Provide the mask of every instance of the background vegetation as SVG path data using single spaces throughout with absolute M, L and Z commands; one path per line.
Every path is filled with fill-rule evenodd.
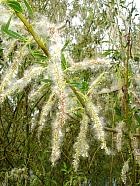
M 32 1 L 23 0 L 19 1 L 8 0 L 2 2 L 0 6 L 1 10 L 0 21 L 1 25 L 0 40 L 0 117 L 0 183 L 4 186 L 40 186 L 61 185 L 68 186 L 87 185 L 100 186 L 123 185 L 140 185 L 140 93 L 140 70 L 139 66 L 140 56 L 140 38 L 138 13 L 133 2 L 127 3 L 124 1 L 115 1 L 78 0 L 46 1 L 42 0 Z

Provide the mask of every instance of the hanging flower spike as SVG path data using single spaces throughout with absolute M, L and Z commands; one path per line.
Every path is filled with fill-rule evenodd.
M 10 66 L 6 71 L 4 75 L 3 74 L 3 79 L 0 86 L 0 95 L 4 90 L 6 88 L 7 88 L 8 84 L 9 86 L 12 81 L 14 77 L 15 78 L 17 74 L 19 65 L 22 63 L 22 59 L 23 59 L 26 54 L 27 56 L 28 51 L 26 50 L 27 42 L 20 50 L 15 52 L 14 60 L 12 64 Z
M 23 78 L 22 78 L 18 80 L 9 87 L 1 94 L 0 95 L 0 102 L 3 102 L 7 96 L 9 96 L 15 92 L 16 90 L 21 91 L 31 82 L 31 80 L 36 78 L 43 73 L 46 69 L 44 67 L 37 65 L 33 65 L 35 66 L 32 66 L 24 72 L 24 74 Z
M 38 138 L 40 138 L 40 135 L 43 128 L 45 124 L 47 115 L 48 115 L 52 108 L 56 100 L 54 94 L 51 94 L 49 98 L 42 108 L 42 110 L 40 116 L 39 124 L 38 133 Z
M 77 140 L 74 145 L 75 152 L 73 158 L 74 158 L 73 163 L 73 164 L 75 171 L 77 171 L 79 163 L 80 159 L 79 161 L 80 156 L 84 157 L 88 157 L 88 152 L 89 146 L 87 142 L 87 136 L 86 136 L 88 128 L 88 120 L 89 120 L 87 115 L 84 112 L 80 127 L 80 132 L 77 138 Z
M 60 158 L 61 150 L 60 151 L 62 139 L 63 137 L 62 128 L 60 124 L 61 124 L 60 119 L 60 115 L 58 112 L 55 119 L 56 120 L 52 122 L 52 151 L 50 160 L 51 160 L 53 166 L 55 165 L 56 161 Z

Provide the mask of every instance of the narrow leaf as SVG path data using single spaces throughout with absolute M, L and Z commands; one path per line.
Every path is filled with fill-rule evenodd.
M 61 65 L 63 70 L 67 69 L 68 68 L 68 64 L 63 53 L 61 53 Z
M 25 5 L 28 11 L 30 17 L 31 16 L 32 18 L 33 14 L 33 11 L 29 3 L 25 0 L 24 1 Z
M 67 40 L 64 45 L 62 49 L 61 48 L 62 53 L 66 48 L 70 42 L 71 41 Z
M 11 8 L 16 12 L 22 13 L 23 11 L 21 6 L 17 1 L 13 0 L 8 0 L 7 3 L 7 5 Z
M 22 36 L 16 32 L 12 31 L 13 30 L 8 30 L 6 25 L 2 25 L 1 27 L 1 31 L 13 38 L 18 39 L 24 41 L 26 41 L 26 38 Z
M 48 57 L 42 54 L 39 50 L 36 50 L 32 52 L 32 55 L 35 57 L 42 59 L 47 59 Z
M 8 30 L 9 28 L 10 23 L 12 18 L 12 16 L 11 16 L 8 21 L 5 25 L 5 29 Z

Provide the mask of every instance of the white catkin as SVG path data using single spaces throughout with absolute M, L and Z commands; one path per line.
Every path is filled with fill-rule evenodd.
M 140 165 L 140 152 L 139 143 L 139 139 L 138 139 L 135 137 L 130 138 L 132 139 L 131 144 L 132 142 L 133 152 L 134 156 L 137 163 Z
M 110 67 L 110 61 L 105 59 L 96 59 L 98 60 L 92 59 L 86 59 L 81 62 L 76 63 L 72 63 L 72 66 L 67 69 L 67 71 L 71 71 L 74 72 L 78 70 L 85 70 L 89 68 L 94 69 L 98 68 L 97 67 L 99 68 L 100 66 L 103 67 L 101 66 L 106 67 Z
M 62 129 L 60 121 L 60 115 L 58 112 L 57 114 L 54 122 L 52 122 L 52 151 L 50 160 L 51 160 L 53 166 L 55 165 L 56 161 L 60 158 L 61 150 L 60 151 L 63 136 Z
M 98 85 L 103 78 L 105 74 L 105 72 L 104 72 L 100 74 L 91 84 L 89 88 L 89 90 L 87 94 L 88 95 L 90 95 L 92 92 L 95 86 Z
M 12 83 L 13 78 L 15 78 L 18 71 L 18 68 L 21 63 L 24 56 L 27 55 L 28 51 L 26 49 L 26 45 L 24 45 L 20 50 L 15 52 L 14 59 L 14 61 L 13 62 L 5 72 L 2 79 L 3 79 L 0 86 L 0 93 L 2 93 L 7 86 L 10 85 L 11 81 Z
M 59 24 L 57 25 L 53 23 L 51 23 L 48 21 L 48 17 L 44 15 L 37 13 L 35 13 L 35 17 L 36 17 L 34 24 L 34 25 L 36 32 L 44 38 L 45 37 L 50 37 L 50 40 L 56 42 L 57 42 L 57 34 L 59 30 L 59 28 L 63 25 Z
M 66 94 L 65 89 L 66 83 L 64 79 L 64 75 L 61 64 L 61 50 L 63 46 L 63 45 L 59 30 L 57 26 L 53 24 L 47 22 L 47 35 L 50 36 L 50 45 L 49 49 L 51 57 L 51 58 L 48 62 L 48 69 L 47 71 L 53 82 L 53 84 L 52 91 L 55 93 L 59 100 L 58 101 L 58 112 L 55 120 L 52 124 L 52 152 L 50 160 L 51 160 L 52 164 L 53 166 L 60 157 L 60 152 L 61 154 L 60 148 L 63 137 L 62 129 L 65 123 L 66 117 Z
M 117 129 L 116 142 L 116 147 L 119 153 L 121 151 L 122 141 L 123 131 L 122 131 L 124 126 L 124 122 L 120 122 L 117 124 L 116 131 Z
M 65 90 L 66 83 L 63 77 L 63 72 L 61 68 L 61 64 L 59 64 L 59 62 L 54 63 L 53 61 L 52 64 L 49 65 L 50 70 L 51 69 L 50 73 L 51 72 L 52 79 L 54 83 L 53 90 L 56 94 L 59 100 L 58 103 L 58 105 L 60 117 L 61 122 L 60 120 L 62 127 L 65 124 L 66 116 L 67 102 L 68 104 L 67 99 L 67 94 Z
M 89 146 L 87 142 L 87 136 L 86 136 L 88 128 L 88 116 L 85 114 L 83 114 L 83 118 L 82 119 L 80 128 L 80 132 L 77 138 L 77 140 L 74 145 L 75 152 L 73 158 L 74 158 L 73 161 L 73 166 L 75 170 L 76 171 L 77 171 L 79 164 L 80 158 L 79 160 L 80 156 L 84 157 L 88 157 L 88 152 Z
M 36 99 L 40 97 L 44 91 L 46 87 L 46 84 L 42 84 L 40 85 L 35 88 L 33 88 L 33 89 L 30 93 L 28 97 L 30 102 L 32 102 L 36 101 Z
M 38 136 L 40 137 L 41 132 L 45 124 L 47 115 L 48 115 L 52 108 L 54 104 L 56 99 L 55 100 L 54 94 L 51 94 L 47 102 L 47 103 L 44 104 L 42 108 L 42 110 L 40 116 L 39 124 L 38 131 Z
M 127 178 L 127 173 L 129 170 L 129 158 L 126 162 L 125 160 L 121 173 L 121 178 L 124 184 L 126 184 Z
M 18 80 L 9 87 L 3 92 L 2 93 L 1 95 L 0 93 L 0 101 L 3 102 L 7 96 L 9 96 L 15 92 L 16 90 L 21 91 L 22 91 L 24 87 L 25 87 L 29 84 L 31 80 L 36 78 L 44 72 L 45 68 L 41 66 L 35 65 L 33 66 L 32 66 L 24 72 L 24 74 L 23 78 L 22 78 Z
M 39 114 L 39 110 L 36 108 L 34 112 L 33 114 L 32 112 L 31 118 L 32 116 L 31 123 L 31 131 L 34 131 L 32 130 L 36 127 L 37 123 L 37 120 L 38 122 L 37 118 Z
M 58 106 L 61 120 L 61 124 L 64 125 L 66 118 L 66 116 L 67 102 L 68 104 L 67 99 L 67 92 L 65 91 L 66 87 L 66 83 L 64 79 L 64 75 L 63 71 L 61 67 L 61 63 L 59 62 L 59 58 L 58 61 L 51 62 L 53 63 L 49 65 L 50 70 L 51 69 L 50 73 L 51 71 L 51 76 L 54 83 L 53 90 L 56 94 L 59 99 Z
M 87 110 L 90 116 L 91 120 L 94 124 L 94 126 L 93 126 L 96 132 L 97 137 L 101 143 L 101 149 L 104 149 L 107 154 L 110 154 L 110 150 L 108 149 L 106 145 L 105 134 L 103 127 L 103 125 L 100 118 L 99 119 L 98 113 L 96 107 L 95 107 L 90 99 L 91 98 L 89 98 L 85 96 L 86 103 L 85 107 L 86 105 L 86 110 Z
M 48 72 L 51 73 L 50 75 L 52 79 L 54 84 L 53 89 L 53 90 L 56 94 L 59 99 L 58 108 L 59 108 L 60 122 L 62 126 L 65 124 L 66 116 L 66 108 L 67 100 L 66 102 L 67 97 L 66 90 L 65 92 L 66 87 L 66 83 L 64 79 L 64 74 L 61 63 L 61 50 L 63 46 L 62 38 L 61 38 L 59 30 L 54 24 L 50 24 L 49 26 L 48 24 L 48 34 L 50 34 L 51 38 L 51 44 L 50 48 L 51 60 L 49 61 L 48 68 Z

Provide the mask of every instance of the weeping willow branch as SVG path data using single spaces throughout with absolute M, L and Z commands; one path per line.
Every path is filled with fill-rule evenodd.
M 85 108 L 87 114 L 90 119 L 90 116 L 87 110 L 86 109 L 86 104 L 83 94 L 79 92 L 76 88 L 71 85 L 70 86 L 70 87 L 74 93 L 81 104 L 83 108 Z M 107 132 L 117 133 L 119 132 L 115 129 L 107 127 L 103 127 L 103 129 Z M 131 136 L 135 137 L 140 138 L 140 134 L 134 134 Z
M 43 43 L 41 39 L 38 35 L 34 30 L 32 26 L 27 20 L 21 13 L 15 12 L 16 16 L 21 20 L 27 29 L 30 34 L 31 34 L 38 45 L 43 51 L 47 57 L 50 57 L 49 51 L 48 50 L 44 43 Z

